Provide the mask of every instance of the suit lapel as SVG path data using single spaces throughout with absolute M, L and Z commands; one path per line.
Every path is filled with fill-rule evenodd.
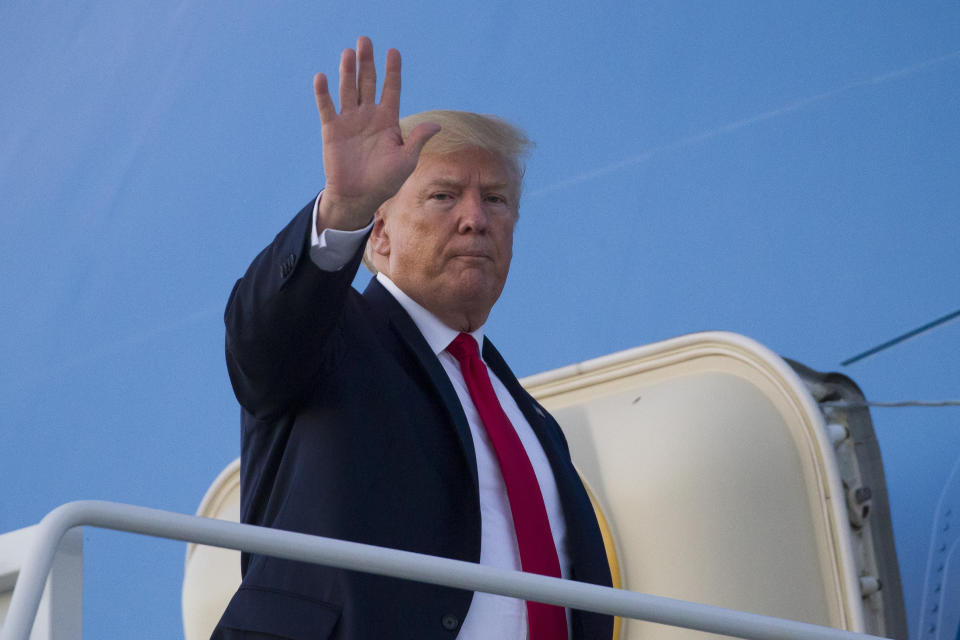
M 459 440 L 467 464 L 471 470 L 474 486 L 478 486 L 476 456 L 472 437 L 465 414 L 450 380 L 436 356 L 411 318 L 396 300 L 374 277 L 368 285 L 363 294 L 368 303 L 386 319 L 392 340 L 387 339 L 388 346 L 397 346 L 395 354 L 401 361 L 405 359 L 414 361 L 442 400 Z
M 556 466 L 555 459 L 561 452 L 554 449 L 557 444 L 546 425 L 549 418 L 545 411 L 524 389 L 492 343 L 485 337 L 482 351 L 483 359 L 506 387 L 516 402 L 521 411 L 537 435 L 549 458 L 552 466 Z M 555 474 L 558 470 L 554 468 Z
M 594 581 L 579 574 L 584 551 L 594 548 L 603 549 L 602 544 L 598 547 L 584 546 L 584 531 L 597 527 L 591 504 L 569 456 L 568 448 L 558 424 L 524 389 L 491 342 L 484 339 L 483 358 L 508 389 L 536 434 L 551 465 L 567 526 L 569 551 L 573 578 Z

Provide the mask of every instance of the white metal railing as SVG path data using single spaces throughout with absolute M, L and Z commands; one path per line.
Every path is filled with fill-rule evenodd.
M 232 549 L 464 589 L 486 592 L 754 640 L 882 640 L 875 636 L 689 602 L 538 575 L 512 571 L 471 563 L 375 546 L 104 501 L 78 501 L 61 505 L 46 515 L 37 527 L 36 539 L 23 564 L 0 635 L 0 640 L 27 640 L 57 546 L 66 532 L 74 527 L 86 525 Z

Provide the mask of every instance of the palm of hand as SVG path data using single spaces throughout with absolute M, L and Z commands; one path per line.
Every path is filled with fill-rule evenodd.
M 355 202 L 359 209 L 374 211 L 380 204 L 394 195 L 409 175 L 414 171 L 418 159 L 404 143 L 396 118 L 384 117 L 379 113 L 366 113 L 380 109 L 381 105 L 366 105 L 356 110 L 339 116 L 336 121 L 324 126 L 323 133 L 323 155 L 324 169 L 327 181 L 326 193 L 349 202 Z
M 355 229 L 365 226 L 382 203 L 394 195 L 416 167 L 421 148 L 440 128 L 436 125 L 422 124 L 415 128 L 405 142 L 399 128 L 400 54 L 394 49 L 388 50 L 381 101 L 376 103 L 376 71 L 373 59 L 372 44 L 368 38 L 359 38 L 356 52 L 349 48 L 342 53 L 340 69 L 340 96 L 341 112 L 337 113 L 328 90 L 326 77 L 320 73 L 315 77 L 314 88 L 322 125 L 324 166 L 327 182 L 318 217 L 326 228 Z

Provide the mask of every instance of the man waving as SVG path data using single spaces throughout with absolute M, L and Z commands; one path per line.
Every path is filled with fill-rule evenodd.
M 432 111 L 399 119 L 400 53 L 388 51 L 380 103 L 371 42 L 363 37 L 340 58 L 339 114 L 330 96 L 326 76 L 318 74 L 313 83 L 322 125 L 326 186 L 257 257 L 232 291 L 225 315 L 227 367 L 242 410 L 242 517 L 244 522 L 606 585 L 611 579 L 597 522 L 558 425 L 524 390 L 484 333 L 484 324 L 505 283 L 509 269 L 528 141 L 523 133 L 499 118 L 464 112 Z M 548 605 L 244 553 L 242 583 L 214 633 L 214 638 L 471 639 L 593 640 L 611 638 L 611 617 Z M 363 255 L 376 275 L 361 295 L 350 286 Z

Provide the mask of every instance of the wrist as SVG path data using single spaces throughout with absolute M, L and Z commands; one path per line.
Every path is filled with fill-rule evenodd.
M 340 198 L 326 189 L 321 194 L 317 209 L 316 228 L 318 235 L 325 229 L 330 229 L 346 231 L 354 231 L 362 229 L 369 225 L 377 209 L 368 203 L 363 203 Z

